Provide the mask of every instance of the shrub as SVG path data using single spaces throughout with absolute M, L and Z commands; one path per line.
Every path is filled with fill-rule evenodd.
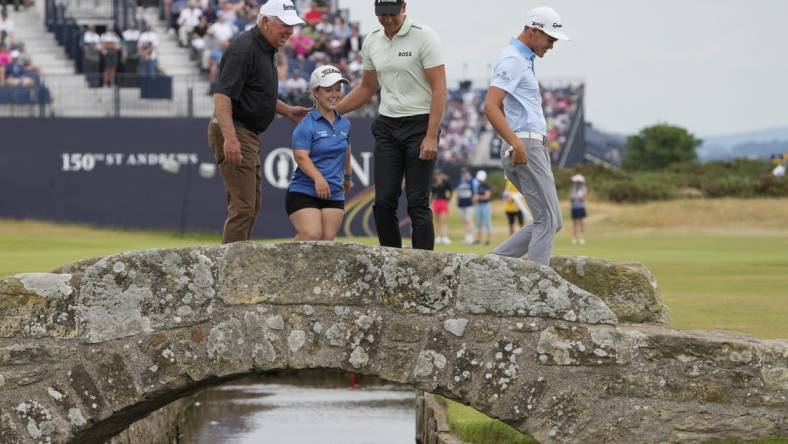
M 716 198 L 723 197 L 753 197 L 757 195 L 758 178 L 754 177 L 745 177 L 733 175 L 725 175 L 721 176 L 705 176 L 700 187 L 706 197 Z
M 757 195 L 771 197 L 788 197 L 788 181 L 784 178 L 776 177 L 769 173 L 761 175 L 756 186 Z
M 678 191 L 676 186 L 666 181 L 645 176 L 643 177 L 637 177 L 632 180 L 626 181 L 618 181 L 607 190 L 608 199 L 614 202 L 627 202 L 631 203 L 644 202 L 656 200 L 667 200 L 675 197 Z

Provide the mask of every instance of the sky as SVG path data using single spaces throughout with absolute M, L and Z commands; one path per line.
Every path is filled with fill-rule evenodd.
M 486 88 L 491 66 L 510 38 L 519 35 L 529 8 L 546 5 L 555 8 L 562 19 L 565 31 L 574 41 L 557 43 L 536 66 L 537 77 L 542 81 L 559 80 L 583 80 L 586 84 L 586 119 L 602 130 L 624 134 L 632 134 L 649 125 L 664 123 L 685 127 L 699 137 L 731 134 L 788 125 L 788 25 L 788 0 L 595 0 L 554 0 L 548 3 L 517 0 L 409 0 L 407 8 L 410 18 L 435 29 L 440 39 L 450 87 L 463 78 L 474 79 L 474 85 Z M 378 28 L 372 0 L 339 0 L 341 8 L 349 8 L 351 20 L 361 22 L 362 34 Z

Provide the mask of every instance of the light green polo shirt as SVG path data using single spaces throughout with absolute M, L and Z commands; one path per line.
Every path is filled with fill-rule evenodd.
M 432 90 L 423 70 L 443 65 L 436 33 L 431 29 L 411 20 L 407 15 L 399 32 L 390 41 L 382 28 L 369 33 L 362 45 L 363 69 L 376 71 L 381 90 L 380 114 L 389 117 L 402 117 L 429 114 Z

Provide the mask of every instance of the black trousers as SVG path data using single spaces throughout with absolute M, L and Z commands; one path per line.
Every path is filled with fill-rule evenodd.
M 373 209 L 375 222 L 380 245 L 401 248 L 402 244 L 399 221 L 397 214 L 398 204 L 404 177 L 407 202 L 407 210 L 412 224 L 412 244 L 414 249 L 434 250 L 434 232 L 431 209 L 429 203 L 432 175 L 436 159 L 428 160 L 419 159 L 421 144 L 427 132 L 429 115 L 421 115 L 398 118 L 392 118 L 380 115 L 373 123 L 372 130 L 375 141 L 374 163 L 375 173 L 375 201 Z

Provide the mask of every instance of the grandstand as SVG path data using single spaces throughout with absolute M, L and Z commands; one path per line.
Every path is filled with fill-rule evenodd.
M 12 64 L 9 50 L 5 70 L 16 75 L 0 77 L 0 116 L 80 117 L 208 117 L 213 111 L 212 92 L 223 50 L 233 37 L 254 24 L 260 0 L 36 0 L 30 8 L 7 12 L 15 25 L 15 49 L 21 41 L 29 63 L 20 72 L 19 63 Z M 295 1 L 308 25 L 296 29 L 290 43 L 278 55 L 280 97 L 290 103 L 307 105 L 311 104 L 306 80 L 314 67 L 324 63 L 336 64 L 351 81 L 351 87 L 360 80 L 362 67 L 359 53 L 363 38 L 349 11 L 340 8 L 339 0 Z M 442 129 L 440 164 L 498 166 L 500 142 L 481 111 L 487 81 L 466 81 L 451 90 Z M 555 164 L 565 167 L 585 161 L 585 126 L 582 82 L 543 84 L 543 103 L 548 125 L 548 144 Z M 374 117 L 378 106 L 373 103 L 354 114 Z M 0 65 L 3 61 L 4 49 L 0 46 Z

